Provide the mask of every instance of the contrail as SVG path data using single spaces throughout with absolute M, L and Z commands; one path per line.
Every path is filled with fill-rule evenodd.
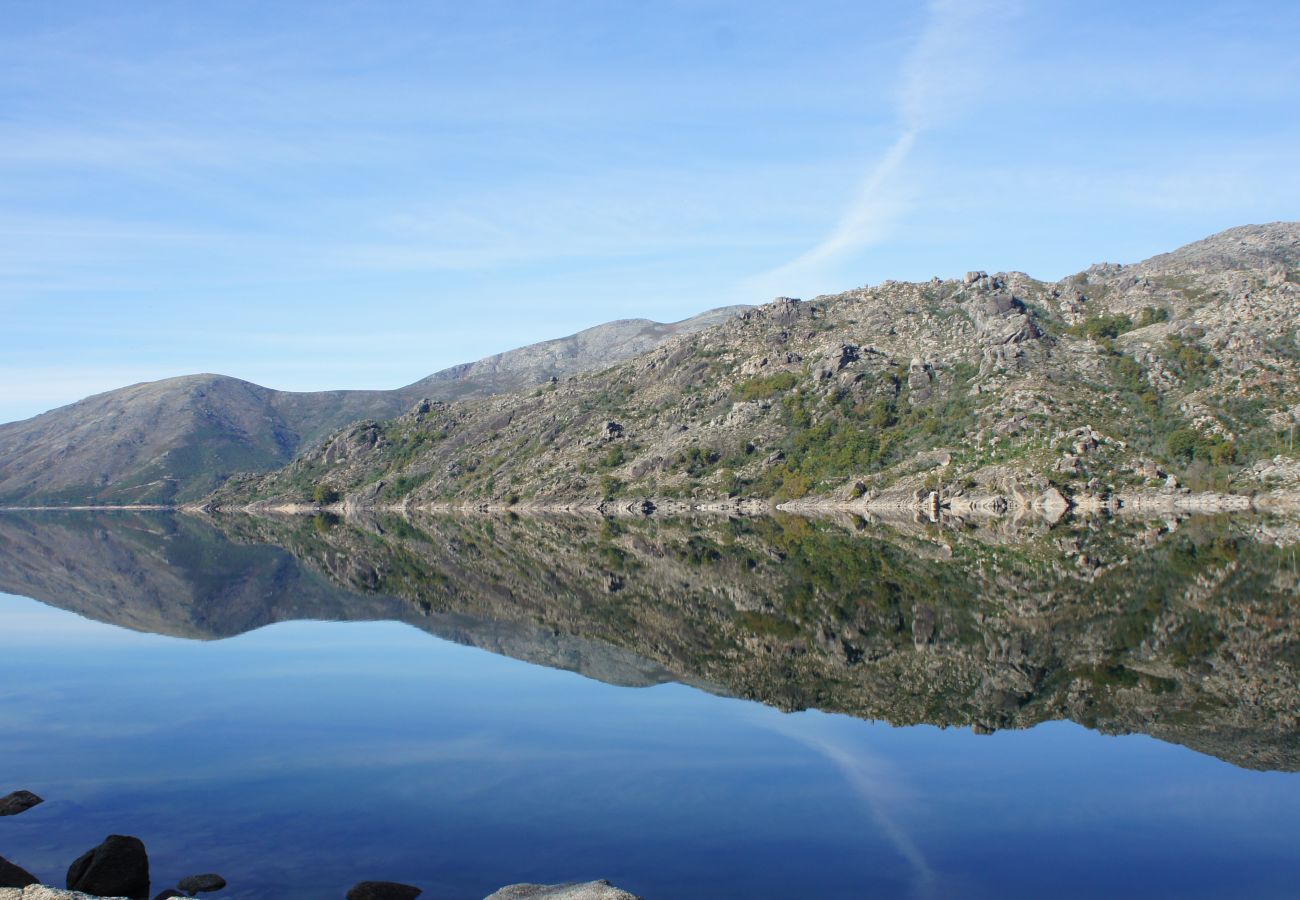
M 976 0 L 930 0 L 925 27 L 902 63 L 895 103 L 901 133 L 865 174 L 854 200 L 828 235 L 818 244 L 791 261 L 753 280 L 769 284 L 807 275 L 821 265 L 885 238 L 908 205 L 899 196 L 900 171 L 924 131 L 955 115 L 978 91 L 986 69 L 996 25 L 1017 9 L 1017 2 L 980 2 Z

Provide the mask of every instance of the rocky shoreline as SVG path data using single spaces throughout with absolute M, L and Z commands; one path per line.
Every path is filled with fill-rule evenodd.
M 67 870 L 65 890 L 41 883 L 38 877 L 0 855 L 0 900 L 149 900 L 153 888 L 148 855 L 144 844 L 137 836 L 109 835 L 103 842 L 78 857 Z M 603 880 L 559 885 L 513 884 L 495 891 L 485 900 L 641 900 Z M 420 887 L 389 881 L 361 881 L 348 890 L 345 900 L 415 900 L 424 892 Z M 218 893 L 227 887 L 227 880 L 215 872 L 182 877 L 174 887 L 163 889 L 152 900 L 166 900 Z M 43 803 L 43 799 L 30 791 L 19 790 L 0 798 L 0 816 L 19 815 Z
M 1138 514 L 1158 517 L 1173 513 L 1188 514 L 1249 513 L 1300 515 L 1300 490 L 1245 494 L 1213 491 L 1193 492 L 1184 490 L 1126 491 L 1109 494 L 1083 494 L 1067 497 L 1052 486 L 1040 492 L 1012 490 L 1005 492 L 972 493 L 931 490 L 894 491 L 851 498 L 819 497 L 783 501 L 759 498 L 692 499 L 644 497 L 610 499 L 584 498 L 562 501 L 504 503 L 493 502 L 364 504 L 350 501 L 329 504 L 262 502 L 232 506 L 201 504 L 176 508 L 190 513 L 308 514 L 351 515 L 373 513 L 481 514 L 488 513 L 597 515 L 607 517 L 638 516 L 674 517 L 701 514 L 756 516 L 784 513 L 814 516 L 822 514 L 905 515 L 972 517 L 1022 516 L 1032 512 L 1054 521 L 1070 513 L 1086 515 Z

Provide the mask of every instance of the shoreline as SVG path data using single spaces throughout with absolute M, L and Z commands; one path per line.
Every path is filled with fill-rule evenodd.
M 779 502 L 762 498 L 590 498 L 508 503 L 493 501 L 363 504 L 347 500 L 332 504 L 262 501 L 234 506 L 200 503 L 178 504 L 0 506 L 0 512 L 174 512 L 203 515 L 229 513 L 291 515 L 389 513 L 595 515 L 604 517 L 714 515 L 761 516 L 781 513 L 811 517 L 852 514 L 881 517 L 970 518 L 1020 518 L 1031 514 L 1054 522 L 1068 515 L 1094 516 L 1135 515 L 1157 517 L 1170 514 L 1205 515 L 1228 513 L 1300 516 L 1300 490 L 1247 494 L 1222 492 L 1141 491 L 1065 496 L 1053 487 L 1042 493 L 1026 494 L 1014 489 L 1008 493 L 948 494 L 940 490 L 884 493 L 857 498 L 813 497 Z

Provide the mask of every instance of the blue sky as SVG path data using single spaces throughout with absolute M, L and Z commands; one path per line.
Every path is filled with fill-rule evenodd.
M 0 420 L 17 419 L 113 386 L 186 372 L 219 371 L 278 388 L 396 387 L 451 364 L 624 316 L 674 320 L 717 305 L 837 291 L 883 280 L 1013 268 L 1054 279 L 1101 260 L 1133 261 L 1235 224 L 1296 218 L 1300 200 L 1300 5 L 1289 2 L 757 2 L 80 3 L 0 2 L 0 314 L 7 334 L 0 357 Z

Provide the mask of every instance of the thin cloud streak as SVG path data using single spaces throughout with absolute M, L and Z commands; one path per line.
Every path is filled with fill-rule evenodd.
M 866 246 L 882 241 L 912 206 L 904 199 L 906 193 L 901 171 L 923 133 L 955 117 L 976 97 L 984 80 L 987 37 L 993 24 L 1004 20 L 1016 9 L 1013 2 L 981 3 L 970 0 L 930 0 L 925 28 L 902 64 L 896 103 L 901 132 L 887 150 L 868 170 L 851 205 L 825 239 L 793 260 L 751 280 L 756 286 L 809 280 L 817 275 L 820 268 Z

